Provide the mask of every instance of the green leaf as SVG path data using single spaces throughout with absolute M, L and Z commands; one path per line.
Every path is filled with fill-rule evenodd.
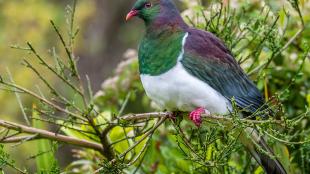
M 57 158 L 54 156 L 52 143 L 50 140 L 37 140 L 36 143 L 37 156 L 36 157 L 36 164 L 38 173 L 47 172 L 51 170 L 54 166 L 53 164 L 57 164 L 57 163 L 55 159 Z M 33 119 L 32 123 L 35 128 L 46 129 L 47 127 L 47 125 L 43 122 L 38 120 L 40 117 L 39 113 L 36 111 L 36 107 L 34 104 L 32 114 Z
M 279 21 L 282 27 L 283 26 L 285 25 L 286 15 L 285 10 L 283 9 L 279 11 L 279 19 L 280 17 Z
M 307 95 L 307 101 L 310 108 L 310 94 Z
M 56 122 L 61 125 L 66 125 L 62 127 L 61 126 L 61 131 L 63 132 L 67 135 L 71 137 L 76 137 L 74 138 L 82 139 L 90 141 L 98 142 L 100 141 L 98 137 L 93 135 L 89 133 L 85 133 L 81 131 L 77 131 L 79 130 L 88 131 L 88 132 L 92 132 L 94 130 L 89 126 L 87 126 L 83 125 L 79 127 L 71 124 L 67 124 L 63 121 L 60 121 L 60 120 Z
M 254 174 L 264 174 L 264 171 L 262 167 L 260 166 L 255 170 Z
M 278 143 L 276 143 L 273 148 L 276 155 L 280 156 L 279 157 L 280 163 L 281 161 L 283 165 L 288 172 L 290 168 L 290 154 L 288 149 L 286 145 Z
M 124 132 L 124 128 L 118 126 L 114 128 L 113 128 L 110 133 L 109 136 L 111 141 L 113 142 L 126 138 L 125 132 L 126 133 L 128 135 L 131 130 L 132 132 L 132 128 L 125 128 L 125 130 Z M 129 147 L 129 144 L 127 140 L 123 140 L 125 141 L 122 141 L 118 143 L 113 146 L 115 149 L 117 151 L 121 153 L 125 152 Z M 128 156 L 130 156 L 129 154 Z

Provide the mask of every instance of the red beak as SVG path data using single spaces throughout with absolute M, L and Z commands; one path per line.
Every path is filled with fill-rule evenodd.
M 126 17 L 126 21 L 128 21 L 133 17 L 138 15 L 138 11 L 136 10 L 131 10 L 127 15 Z

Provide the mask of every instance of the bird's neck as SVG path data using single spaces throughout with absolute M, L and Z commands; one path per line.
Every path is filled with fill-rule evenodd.
M 176 65 L 179 56 L 183 47 L 182 42 L 183 39 L 186 34 L 187 24 L 183 20 L 176 8 L 172 8 L 171 10 L 163 10 L 162 13 L 151 21 L 146 23 L 146 34 L 142 41 L 140 45 L 139 51 L 139 55 L 140 73 L 142 74 L 155 75 L 159 75 L 165 73 Z
M 159 34 L 165 32 L 175 32 L 187 30 L 188 26 L 184 21 L 178 12 L 177 11 L 175 12 L 170 12 L 170 14 L 168 15 L 164 13 L 161 14 L 151 21 L 147 22 L 148 21 L 145 22 L 146 28 L 146 33 L 149 34 Z
M 161 29 L 163 30 L 158 30 L 147 33 L 143 39 L 140 45 L 139 52 L 139 57 L 140 73 L 155 76 L 160 75 L 168 71 L 172 68 L 177 64 L 178 57 L 180 56 L 183 45 L 182 41 L 186 34 L 183 30 L 176 30 L 174 31 L 170 29 Z

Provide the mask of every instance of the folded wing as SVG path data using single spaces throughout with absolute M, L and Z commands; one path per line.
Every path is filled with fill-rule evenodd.
M 255 112 L 259 109 L 264 108 L 264 100 L 260 92 L 251 80 L 247 76 L 234 58 L 231 53 L 219 39 L 211 33 L 195 29 L 188 29 L 188 37 L 185 46 L 185 53 L 181 62 L 188 72 L 194 76 L 207 83 L 229 100 L 235 99 L 237 106 L 251 113 Z

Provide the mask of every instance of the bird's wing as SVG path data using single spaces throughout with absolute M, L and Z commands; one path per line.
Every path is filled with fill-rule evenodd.
M 230 100 L 234 98 L 237 106 L 251 113 L 254 113 L 264 105 L 264 100 L 260 92 L 257 88 L 244 72 L 225 45 L 215 36 L 211 33 L 195 29 L 188 29 L 188 36 L 184 48 L 184 54 L 181 62 L 187 71 L 194 76 L 205 82 L 220 93 L 225 97 Z

